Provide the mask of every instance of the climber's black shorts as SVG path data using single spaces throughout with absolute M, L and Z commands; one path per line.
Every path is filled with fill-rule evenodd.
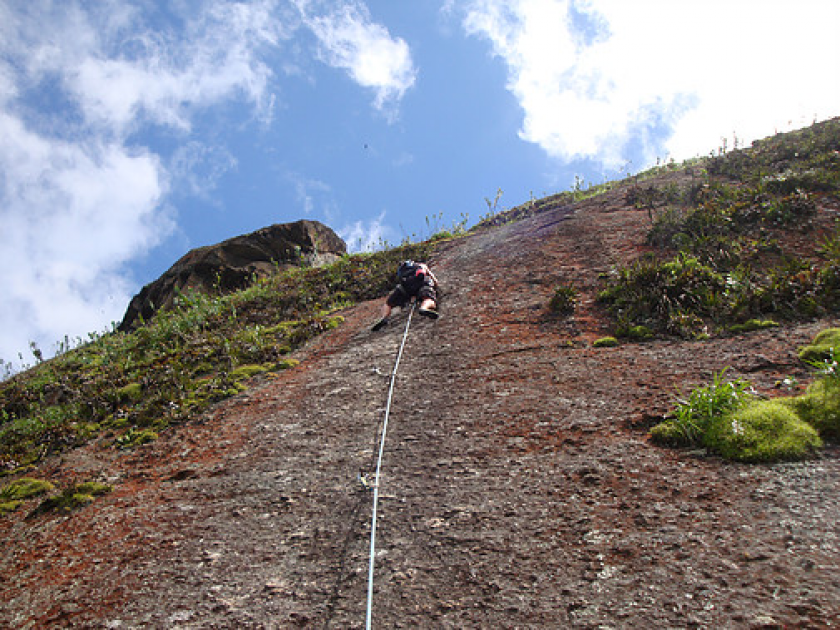
M 386 301 L 389 307 L 405 307 L 411 300 L 414 296 L 401 288 L 397 287 L 391 292 Z M 427 299 L 432 299 L 437 306 L 437 294 L 434 286 L 428 285 L 423 285 L 418 291 L 416 295 L 418 302 Z

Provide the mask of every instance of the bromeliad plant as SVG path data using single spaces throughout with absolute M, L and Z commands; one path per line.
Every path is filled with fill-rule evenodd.
M 702 445 L 704 437 L 710 426 L 716 419 L 741 407 L 755 397 L 750 383 L 741 379 L 728 380 L 724 378 L 728 368 L 714 374 L 712 383 L 708 386 L 695 388 L 686 396 L 680 398 L 671 417 L 653 428 L 651 435 L 655 442 L 675 446 L 691 446 Z
M 567 316 L 573 313 L 577 305 L 579 294 L 578 290 L 571 284 L 567 284 L 556 289 L 554 294 L 549 302 L 549 309 L 554 313 L 563 316 Z

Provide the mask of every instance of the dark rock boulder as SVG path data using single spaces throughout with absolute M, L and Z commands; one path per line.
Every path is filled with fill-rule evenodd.
M 129 331 L 140 321 L 148 321 L 157 310 L 170 307 L 178 293 L 190 290 L 231 292 L 250 286 L 255 276 L 262 277 L 294 265 L 317 265 L 331 263 L 346 252 L 346 244 L 332 229 L 316 221 L 301 220 L 293 223 L 276 224 L 245 235 L 238 236 L 217 244 L 193 249 L 180 259 L 158 279 L 144 287 L 131 301 L 118 330 Z

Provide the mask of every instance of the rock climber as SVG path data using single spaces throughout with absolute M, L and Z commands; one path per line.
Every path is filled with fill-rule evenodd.
M 419 305 L 418 311 L 421 315 L 434 319 L 439 318 L 438 307 L 438 281 L 427 265 L 410 260 L 400 263 L 397 273 L 398 283 L 394 290 L 390 293 L 382 307 L 380 320 L 373 325 L 372 330 L 377 331 L 387 325 L 393 307 L 404 307 L 415 298 Z

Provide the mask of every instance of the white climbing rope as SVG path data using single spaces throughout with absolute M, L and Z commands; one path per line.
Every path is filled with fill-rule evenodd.
M 370 547 L 367 599 L 366 630 L 371 630 L 373 594 L 375 553 L 375 541 L 377 522 L 377 512 L 380 484 L 380 475 L 386 434 L 391 405 L 397 373 L 408 335 L 414 308 L 413 304 L 407 319 L 405 330 L 391 375 L 384 418 L 380 437 L 378 455 L 373 487 L 373 500 L 371 522 Z

